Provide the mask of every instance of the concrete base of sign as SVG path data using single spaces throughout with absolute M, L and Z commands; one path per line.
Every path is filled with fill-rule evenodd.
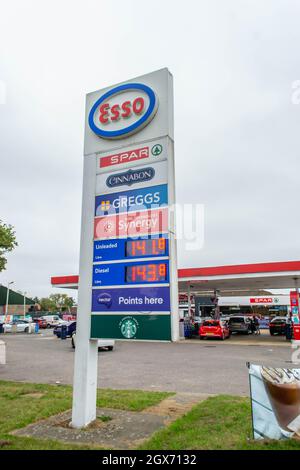
M 97 419 L 84 429 L 75 429 L 70 427 L 71 414 L 70 410 L 50 418 L 17 430 L 12 433 L 14 435 L 42 439 L 62 441 L 68 443 L 101 447 L 112 449 L 135 449 L 145 440 L 150 438 L 152 434 L 167 425 L 187 412 L 196 404 L 206 399 L 210 395 L 202 394 L 179 393 L 164 400 L 160 403 L 141 412 L 136 412 L 105 408 L 97 409 Z

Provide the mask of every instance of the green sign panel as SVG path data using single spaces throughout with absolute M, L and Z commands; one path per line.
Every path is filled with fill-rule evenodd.
M 118 315 L 114 314 L 100 314 L 91 316 L 91 338 L 116 339 L 156 340 L 171 341 L 170 314 L 157 315 L 153 314 L 149 315 L 144 314 L 140 315 L 126 315 L 122 314 Z

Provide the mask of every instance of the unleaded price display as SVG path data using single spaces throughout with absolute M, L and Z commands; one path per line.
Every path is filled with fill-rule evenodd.
M 167 254 L 167 243 L 165 238 L 160 238 L 156 239 L 141 240 L 129 241 L 126 242 L 126 257 L 150 256 L 163 256 Z

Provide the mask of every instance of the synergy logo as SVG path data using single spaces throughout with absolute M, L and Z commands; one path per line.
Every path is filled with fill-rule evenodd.
M 96 196 L 95 201 L 95 215 L 98 216 L 113 214 L 117 214 L 123 212 L 128 212 L 141 210 L 158 208 L 162 206 L 166 206 L 168 202 L 167 185 L 157 185 L 149 188 L 144 188 L 103 195 Z
M 126 185 L 130 186 L 135 183 L 138 183 L 152 180 L 155 175 L 155 170 L 151 167 L 135 170 L 129 170 L 125 172 L 117 174 L 111 175 L 106 179 L 106 185 L 110 188 Z
M 91 130 L 100 137 L 106 139 L 120 139 L 131 135 L 141 130 L 152 120 L 156 113 L 158 106 L 158 99 L 155 93 L 149 86 L 139 83 L 130 83 L 115 87 L 104 94 L 95 102 L 90 111 L 88 121 Z

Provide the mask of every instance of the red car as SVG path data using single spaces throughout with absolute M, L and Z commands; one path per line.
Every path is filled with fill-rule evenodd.
M 213 320 L 205 320 L 199 329 L 199 333 L 200 339 L 202 339 L 210 337 L 218 338 L 222 340 L 223 340 L 230 337 L 230 332 L 229 328 L 227 324 L 219 320 L 215 320 L 211 319 Z
M 40 329 L 43 329 L 47 328 L 47 323 L 46 319 L 41 318 L 37 318 L 33 320 L 36 323 L 38 323 Z

